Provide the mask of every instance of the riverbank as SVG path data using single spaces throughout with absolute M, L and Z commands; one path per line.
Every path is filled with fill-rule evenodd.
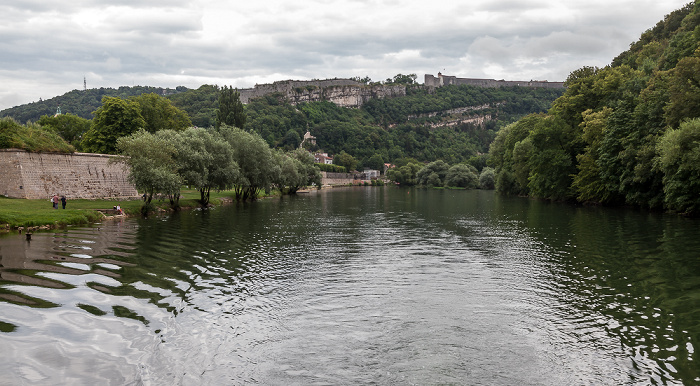
M 53 210 L 51 202 L 47 199 L 17 199 L 0 197 L 0 233 L 15 232 L 25 230 L 45 230 L 59 228 L 71 225 L 83 225 L 97 222 L 109 217 L 115 217 L 104 213 L 119 205 L 125 216 L 140 215 L 140 210 L 143 200 L 120 200 L 104 199 L 92 200 L 84 199 L 68 200 L 66 209 L 61 209 L 60 204 L 59 209 Z M 179 206 L 183 209 L 192 208 L 201 206 L 197 201 L 200 197 L 199 192 L 195 190 L 183 190 Z M 233 202 L 235 199 L 233 191 L 211 192 L 210 204 L 215 206 Z M 169 211 L 169 201 L 153 199 L 152 203 L 161 211 Z

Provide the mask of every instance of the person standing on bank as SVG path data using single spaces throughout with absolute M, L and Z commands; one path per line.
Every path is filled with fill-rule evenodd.
M 66 203 L 67 199 L 66 199 L 65 195 L 62 195 L 60 199 L 62 205 L 62 209 L 65 209 L 66 207 Z
M 59 198 L 58 197 L 55 193 L 53 197 L 52 196 L 53 209 L 57 209 L 58 207 Z

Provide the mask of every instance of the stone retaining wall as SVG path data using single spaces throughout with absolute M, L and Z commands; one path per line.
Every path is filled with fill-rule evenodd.
M 335 185 L 344 185 L 353 184 L 355 180 L 353 174 L 349 173 L 338 173 L 328 172 L 322 171 L 322 186 Z
M 64 195 L 69 199 L 84 198 L 92 199 L 103 198 L 125 198 L 138 197 L 138 193 L 132 184 L 127 181 L 128 172 L 121 163 L 110 163 L 109 159 L 116 156 L 82 153 L 35 153 L 14 149 L 0 149 L 0 194 L 7 197 L 18 198 L 37 199 L 50 198 L 53 194 Z

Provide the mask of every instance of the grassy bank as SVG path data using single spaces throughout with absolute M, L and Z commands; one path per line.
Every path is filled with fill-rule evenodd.
M 97 210 L 104 209 L 111 209 L 118 204 L 127 215 L 139 215 L 143 200 L 122 200 L 100 199 L 96 200 L 78 199 L 68 201 L 65 210 L 60 208 L 55 211 L 48 199 L 15 199 L 0 197 L 0 231 L 16 230 L 20 227 L 36 227 L 47 226 L 52 228 L 73 225 L 87 224 L 102 220 L 105 216 Z M 195 190 L 183 190 L 180 202 L 181 208 L 198 207 L 199 192 Z M 233 191 L 211 192 L 211 205 L 220 205 L 224 202 L 233 200 Z M 169 210 L 169 203 L 166 199 L 161 201 L 153 199 L 152 203 L 163 210 Z

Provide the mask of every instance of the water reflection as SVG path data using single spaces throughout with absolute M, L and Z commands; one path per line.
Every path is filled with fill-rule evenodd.
M 676 384 L 700 382 L 696 350 L 700 332 L 700 226 L 694 220 L 627 210 L 579 207 L 497 196 L 490 192 L 404 190 L 388 188 L 346 189 L 177 214 L 157 219 L 111 222 L 92 227 L 35 235 L 30 243 L 19 237 L 0 238 L 0 338 L 3 348 L 0 383 L 159 384 L 307 384 L 370 383 L 389 384 L 475 383 L 492 384 Z

